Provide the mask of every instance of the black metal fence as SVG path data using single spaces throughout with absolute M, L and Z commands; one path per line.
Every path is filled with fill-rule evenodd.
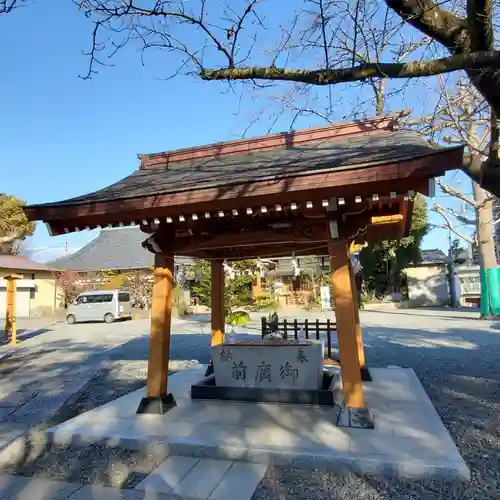
M 283 338 L 288 339 L 292 334 L 294 339 L 298 339 L 302 331 L 305 339 L 313 338 L 317 340 L 321 340 L 321 334 L 326 334 L 327 346 L 327 358 L 332 359 L 332 340 L 331 338 L 332 332 L 336 332 L 336 323 L 329 320 L 324 321 L 316 320 L 311 322 L 307 319 L 299 322 L 297 319 L 291 320 L 284 319 L 277 322 L 277 331 L 283 334 Z M 262 339 L 271 332 L 271 331 L 268 321 L 266 317 L 262 317 L 261 319 Z

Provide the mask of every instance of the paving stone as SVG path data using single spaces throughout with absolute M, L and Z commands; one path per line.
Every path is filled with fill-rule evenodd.
M 11 422 L 0 422 L 0 442 L 9 442 L 22 434 L 26 431 L 26 426 L 22 424 L 18 424 Z
M 174 491 L 182 497 L 198 498 L 206 499 L 223 479 L 224 476 L 231 466 L 233 462 L 224 460 L 218 460 L 203 458 L 189 472 Z
M 178 486 L 186 475 L 195 467 L 199 460 L 191 457 L 175 456 L 170 456 L 164 463 L 149 475 L 146 479 L 136 486 L 136 490 L 148 490 L 171 494 L 175 492 Z
M 243 500 L 251 500 L 253 493 L 266 472 L 267 466 L 262 464 L 257 464 L 242 462 L 234 462 L 217 486 L 210 495 L 209 500 L 230 500 L 234 499 Z
M 0 406 L 0 419 L 1 419 L 8 416 L 14 412 L 15 412 L 18 407 L 19 406 Z
M 24 391 L 22 390 L 14 389 L 10 392 L 5 392 L 0 395 L 0 408 L 5 407 L 16 407 L 21 405 L 25 403 L 37 395 L 39 391 Z
M 64 500 L 74 492 L 81 488 L 81 484 L 60 482 L 49 480 L 19 476 L 6 475 L 0 477 L 0 498 L 3 500 Z
M 82 487 L 77 491 L 68 497 L 66 500 L 172 500 L 182 500 L 177 496 L 157 493 L 157 492 L 120 489 L 94 485 L 87 485 Z

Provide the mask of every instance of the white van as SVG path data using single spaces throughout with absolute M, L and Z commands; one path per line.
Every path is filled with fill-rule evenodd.
M 111 323 L 118 319 L 132 319 L 132 302 L 130 292 L 123 290 L 105 290 L 103 291 L 92 291 L 79 294 L 72 305 L 68 309 L 66 318 L 67 324 L 74 324 L 75 322 L 96 321 L 103 321 L 107 323 Z

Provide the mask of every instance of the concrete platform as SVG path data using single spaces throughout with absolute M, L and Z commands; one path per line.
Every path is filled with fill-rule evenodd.
M 190 400 L 189 393 L 191 385 L 203 377 L 206 367 L 200 366 L 172 375 L 169 380 L 169 392 L 173 393 L 178 406 L 164 415 L 136 415 L 136 409 L 145 392 L 141 389 L 48 430 L 49 439 L 60 444 L 101 442 L 137 449 L 161 446 L 173 455 L 257 463 L 314 467 L 417 478 L 422 477 L 440 477 L 470 479 L 470 472 L 413 370 L 400 368 L 370 368 L 373 381 L 364 384 L 366 402 L 372 414 L 376 426 L 373 430 L 336 427 L 339 406 L 330 408 L 259 403 L 237 403 Z

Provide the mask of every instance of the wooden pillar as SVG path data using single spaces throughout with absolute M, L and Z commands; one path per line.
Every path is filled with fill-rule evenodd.
M 212 347 L 220 344 L 224 342 L 225 317 L 224 298 L 224 272 L 222 260 L 213 260 L 211 263 L 211 345 Z
M 358 357 L 361 368 L 365 366 L 365 359 L 363 341 L 362 332 L 360 324 L 359 310 L 359 306 L 356 286 L 355 283 L 355 276 L 353 271 L 351 267 L 350 271 L 351 279 L 351 285 L 354 308 L 355 326 L 357 347 L 358 351 Z
M 252 284 L 252 298 L 254 302 L 258 299 L 262 292 L 262 282 L 260 272 L 258 269 L 255 281 Z
M 9 340 L 9 332 L 11 335 L 11 343 L 16 345 L 17 341 L 16 318 L 16 294 L 17 288 L 16 279 L 22 279 L 24 276 L 20 274 L 12 274 L 4 277 L 7 283 L 6 298 L 6 313 L 4 333 L 4 341 L 6 344 Z
M 167 394 L 168 384 L 168 370 L 170 343 L 173 290 L 174 256 L 159 252 L 155 257 L 154 278 L 152 300 L 149 355 L 147 379 L 147 397 L 142 400 L 137 411 L 139 413 L 163 413 L 175 405 L 175 401 L 171 394 Z
M 347 244 L 343 242 L 335 243 L 330 240 L 329 248 L 332 276 L 332 291 L 335 310 L 341 369 L 345 403 L 348 408 L 364 408 L 364 400 L 356 331 L 356 314 Z

